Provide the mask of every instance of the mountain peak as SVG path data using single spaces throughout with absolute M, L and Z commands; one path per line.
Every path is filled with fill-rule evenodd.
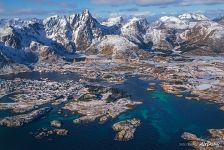
M 123 19 L 121 16 L 116 16 L 118 17 L 111 17 L 107 19 L 107 21 L 101 23 L 104 25 L 108 26 L 112 26 L 122 24 L 124 20 Z
M 81 17 L 80 15 L 81 20 L 86 21 L 90 19 L 91 21 L 93 18 L 89 10 L 87 9 L 83 10 L 83 12 L 81 13 Z
M 133 17 L 135 18 L 131 18 L 126 25 L 127 26 L 138 24 L 140 24 L 145 25 L 143 24 L 148 24 L 147 19 L 143 18 L 141 18 Z
M 91 16 L 91 14 L 89 10 L 88 9 L 84 9 L 86 10 L 83 10 L 82 15 L 85 16 Z
M 208 19 L 205 15 L 197 13 L 185 13 L 183 14 L 178 16 L 178 18 L 180 18 L 182 20 L 196 20 L 200 21 L 204 20 L 208 20 Z
M 162 16 L 159 20 L 163 22 L 172 22 L 179 23 L 182 21 L 180 19 L 174 16 Z
M 128 21 L 131 22 L 135 22 L 141 20 L 141 18 L 135 17 L 132 18 Z

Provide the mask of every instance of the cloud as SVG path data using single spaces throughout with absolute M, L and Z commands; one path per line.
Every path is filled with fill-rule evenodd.
M 58 7 L 66 9 L 70 8 L 74 8 L 73 9 L 77 7 L 75 3 L 74 3 L 75 1 L 66 2 L 64 1 L 47 0 L 30 0 L 33 2 L 40 5 L 47 5 L 51 7 Z
M 218 10 L 208 11 L 202 11 L 200 12 L 211 18 L 213 18 L 222 17 L 223 15 L 224 9 L 216 9 Z
M 147 5 L 162 5 L 174 3 L 177 1 L 175 0 L 134 0 L 134 3 L 140 5 L 144 5 L 142 6 Z
M 131 12 L 135 11 L 136 12 L 140 10 L 137 8 L 127 8 L 125 9 L 121 9 L 118 11 L 125 12 L 130 11 Z
M 40 17 L 52 15 L 64 14 L 63 15 L 74 13 L 74 11 L 72 10 L 57 9 L 53 10 L 35 10 L 28 8 L 20 9 L 16 9 L 12 11 L 5 11 L 5 10 L 0 8 L 0 16 L 7 17 L 27 17 L 31 16 L 35 17 L 39 16 Z
M 116 16 L 118 15 L 125 16 L 137 16 L 135 17 L 151 16 L 155 15 L 155 14 L 149 11 L 143 11 L 147 9 L 141 9 L 141 6 L 148 6 L 152 5 L 155 6 L 155 5 L 159 8 L 157 9 L 169 7 L 171 5 L 177 6 L 183 8 L 182 11 L 183 10 L 188 7 L 184 7 L 184 6 L 195 5 L 199 7 L 199 5 L 223 4 L 224 4 L 224 0 L 92 0 L 88 0 L 87 5 L 89 1 L 92 2 L 86 7 L 89 7 L 92 11 L 93 9 L 94 16 L 97 12 L 100 15 L 104 16 L 108 16 L 108 14 Z M 7 17 L 22 16 L 26 17 L 27 16 L 36 16 L 41 17 L 45 16 L 58 14 L 60 15 L 65 14 L 65 15 L 76 12 L 80 12 L 81 9 L 84 9 L 82 5 L 79 6 L 79 0 L 26 0 L 30 6 L 25 5 L 28 6 L 24 8 L 20 6 L 22 5 L 14 5 L 6 6 L 2 5 L 2 2 L 0 2 L 0 16 Z M 114 6 L 120 5 L 122 6 L 118 8 L 118 12 L 116 12 L 112 13 L 112 11 L 117 9 L 112 8 L 105 10 L 103 10 L 108 12 L 103 12 L 104 11 L 100 9 L 97 9 L 97 7 L 102 7 L 100 6 L 96 6 L 96 8 L 96 9 L 90 5 L 94 3 L 96 5 L 105 5 Z M 132 4 L 134 6 L 126 7 L 122 7 L 128 4 Z M 178 12 L 178 10 L 170 10 L 166 12 L 169 12 L 171 11 Z M 161 12 L 157 11 L 156 12 L 160 14 L 160 13 Z M 11 7 L 11 6 L 15 6 L 16 7 Z M 160 9 L 163 10 L 165 9 Z
M 4 12 L 6 10 L 0 6 L 0 14 Z
M 222 4 L 223 3 L 224 5 L 224 0 L 183 0 L 179 3 L 182 5 L 189 5 L 202 4 L 206 5 L 211 4 Z
M 127 17 L 146 17 L 147 16 L 148 17 L 156 15 L 152 12 L 150 11 L 131 11 L 127 12 L 121 11 L 119 12 L 114 12 L 109 14 L 109 16 L 114 17 L 118 16 Z
M 156 5 L 167 4 L 175 2 L 177 0 L 91 0 L 92 3 L 99 4 L 106 4 L 115 5 L 126 4 L 130 4 L 145 5 Z
M 0 15 L 3 16 L 7 17 L 10 16 L 30 16 L 34 15 L 36 16 L 41 15 L 45 15 L 49 13 L 48 11 L 42 10 L 34 10 L 27 8 L 23 8 L 25 9 L 16 9 L 12 11 L 5 11 L 3 8 L 2 12 L 0 8 Z
M 53 0 L 30 0 L 34 6 L 36 5 L 36 7 L 29 7 L 24 8 L 18 7 L 11 9 L 13 8 L 9 8 L 5 7 L 0 1 L 0 16 L 5 17 L 21 17 L 19 16 L 27 17 L 32 16 L 36 17 L 37 16 L 41 17 L 50 15 L 61 14 L 65 14 L 74 13 L 74 10 L 78 10 L 75 3 L 72 3 L 72 1 L 66 2 L 58 0 L 57 1 Z M 45 8 L 42 6 L 46 6 L 50 8 L 50 9 Z
M 5 11 L 5 9 L 2 3 L 0 3 L 0 14 Z
M 132 0 L 91 0 L 92 3 L 97 4 L 109 4 L 114 5 L 127 4 L 132 2 Z
M 185 5 L 202 4 L 206 4 L 204 5 L 211 4 L 218 4 L 223 3 L 224 5 L 224 0 L 91 0 L 92 3 L 97 4 L 104 4 L 113 5 L 130 4 L 134 4 L 143 6 L 154 5 L 165 5 L 170 4 Z

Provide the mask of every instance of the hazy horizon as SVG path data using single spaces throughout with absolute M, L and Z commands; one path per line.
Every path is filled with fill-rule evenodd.
M 151 0 L 104 0 L 43 0 L 22 0 L 18 1 L 12 0 L 2 0 L 0 3 L 0 12 L 1 18 L 43 18 L 54 15 L 68 15 L 76 13 L 80 13 L 83 9 L 88 9 L 94 17 L 99 18 L 106 18 L 112 16 L 121 16 L 128 17 L 126 16 L 139 17 L 156 17 L 164 15 L 175 15 L 185 13 L 185 12 L 200 13 L 212 18 L 218 17 L 224 15 L 224 1 L 220 0 L 204 0 L 206 1 L 198 0 Z

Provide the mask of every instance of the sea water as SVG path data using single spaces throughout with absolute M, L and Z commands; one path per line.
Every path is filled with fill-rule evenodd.
M 131 100 L 139 100 L 143 101 L 143 104 L 138 106 L 114 119 L 109 121 L 104 124 L 98 124 L 97 122 L 77 125 L 72 123 L 75 118 L 80 117 L 76 114 L 68 114 L 67 117 L 58 113 L 56 108 L 45 117 L 19 128 L 14 128 L 0 127 L 0 142 L 1 150 L 59 150 L 63 149 L 70 150 L 150 150 L 188 150 L 191 148 L 180 146 L 187 142 L 180 137 L 183 132 L 190 132 L 206 138 L 208 134 L 207 130 L 211 128 L 219 129 L 224 127 L 224 112 L 220 111 L 216 104 L 210 104 L 204 101 L 187 100 L 182 97 L 177 97 L 174 95 L 165 93 L 160 87 L 160 81 L 145 81 L 134 77 L 129 79 L 125 83 L 118 85 L 114 85 L 114 87 L 122 89 L 131 95 Z M 141 126 L 137 128 L 134 139 L 127 142 L 121 142 L 114 140 L 116 134 L 111 127 L 116 122 L 133 118 L 139 118 L 142 122 Z M 63 124 L 62 128 L 69 130 L 69 134 L 65 137 L 53 136 L 40 140 L 36 140 L 32 134 L 35 131 L 40 128 L 50 128 L 50 121 L 55 119 L 62 120 Z M 70 75 L 57 74 L 61 82 L 67 80 L 78 79 L 71 74 Z M 151 92 L 145 91 L 149 84 L 150 83 L 156 83 L 157 89 Z M 28 75 L 19 74 L 21 77 L 33 79 L 32 72 Z M 44 77 L 54 80 L 51 74 L 44 74 Z M 39 79 L 43 77 L 40 73 L 36 73 L 35 79 Z M 11 112 L 5 112 L 1 111 L 0 113 L 3 116 Z

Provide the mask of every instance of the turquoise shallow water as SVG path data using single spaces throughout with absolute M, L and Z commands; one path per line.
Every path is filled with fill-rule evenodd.
M 208 136 L 207 129 L 212 128 L 224 128 L 224 112 L 218 110 L 217 105 L 208 103 L 188 100 L 165 93 L 157 84 L 157 90 L 154 92 L 147 92 L 145 90 L 150 82 L 159 84 L 159 81 L 143 81 L 136 78 L 130 78 L 128 81 L 121 85 L 116 85 L 117 88 L 123 89 L 131 95 L 133 100 L 142 100 L 144 104 L 133 109 L 119 116 L 119 117 L 104 124 L 93 123 L 78 125 L 73 125 L 72 120 L 78 116 L 76 115 L 68 115 L 68 117 L 58 114 L 57 114 L 55 109 L 45 118 L 33 122 L 20 128 L 10 128 L 0 127 L 0 140 L 1 150 L 47 150 L 51 149 L 58 150 L 64 149 L 69 150 L 98 150 L 100 149 L 113 150 L 182 150 L 189 149 L 189 147 L 180 147 L 179 144 L 185 142 L 180 137 L 183 132 L 186 131 L 194 133 L 202 137 Z M 122 142 L 114 141 L 115 133 L 111 128 L 112 124 L 118 121 L 128 119 L 134 117 L 138 118 L 142 120 L 141 127 L 137 128 L 134 140 L 127 142 Z M 49 127 L 49 122 L 54 119 L 59 119 L 64 121 L 63 128 L 69 129 L 69 135 L 65 137 L 59 137 L 55 136 L 48 139 L 40 140 L 36 140 L 30 133 L 41 127 Z M 0 114 L 4 114 L 1 111 Z

